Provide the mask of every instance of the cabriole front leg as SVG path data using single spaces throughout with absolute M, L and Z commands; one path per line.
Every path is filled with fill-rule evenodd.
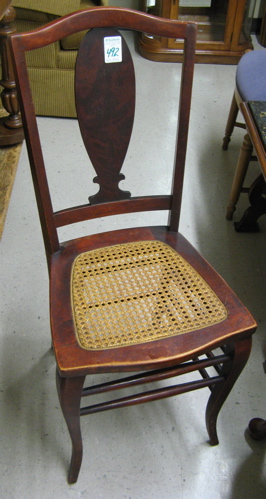
M 206 410 L 206 423 L 211 445 L 217 445 L 219 442 L 217 434 L 217 419 L 221 408 L 243 369 L 249 357 L 252 342 L 251 337 L 237 341 L 230 351 L 227 350 L 225 353 L 231 355 L 232 360 L 224 363 L 221 367 L 221 375 L 225 377 L 225 381 L 223 383 L 215 385 L 209 398 Z
M 62 378 L 57 369 L 56 373 L 57 389 L 62 411 L 67 424 L 72 443 L 72 454 L 70 467 L 68 477 L 68 482 L 71 484 L 77 481 L 81 465 L 83 450 L 80 423 L 80 405 L 81 397 L 85 376 L 70 378 Z

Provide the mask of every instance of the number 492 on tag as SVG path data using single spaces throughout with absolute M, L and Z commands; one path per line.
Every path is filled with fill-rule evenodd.
M 105 63 L 109 63 L 122 62 L 122 51 L 121 36 L 115 36 L 111 37 L 104 37 L 104 53 Z

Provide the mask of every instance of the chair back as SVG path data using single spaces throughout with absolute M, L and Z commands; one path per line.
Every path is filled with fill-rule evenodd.
M 48 262 L 52 254 L 60 249 L 58 228 L 69 224 L 116 214 L 161 210 L 170 211 L 169 229 L 177 232 L 179 222 L 191 100 L 196 34 L 196 23 L 166 20 L 128 9 L 99 7 L 77 12 L 58 19 L 39 29 L 22 34 L 18 33 L 11 36 L 11 49 L 19 95 L 25 135 L 44 238 Z M 121 33 L 122 29 L 148 33 L 155 36 L 184 40 L 184 51 L 180 84 L 180 93 L 176 100 L 176 110 L 179 102 L 179 110 L 172 184 L 172 191 L 163 195 L 155 195 L 151 192 L 144 196 L 133 197 L 130 193 L 120 188 L 119 183 L 125 178 L 121 171 L 130 141 L 134 118 L 136 93 L 134 67 L 131 54 L 126 42 Z M 57 211 L 53 209 L 31 91 L 25 56 L 27 52 L 58 41 L 63 38 L 83 30 L 87 30 L 78 52 L 75 71 L 75 93 L 76 107 L 80 130 L 86 149 L 97 175 L 93 181 L 99 185 L 98 193 L 89 197 L 88 203 Z M 158 65 L 159 72 L 164 70 L 163 66 Z M 138 164 L 135 175 L 139 175 Z

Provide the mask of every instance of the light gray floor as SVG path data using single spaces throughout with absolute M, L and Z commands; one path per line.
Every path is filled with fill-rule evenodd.
M 249 362 L 220 413 L 218 424 L 220 446 L 209 447 L 204 418 L 207 389 L 154 403 L 83 418 L 84 458 L 78 484 L 71 486 L 67 485 L 66 474 L 70 456 L 70 442 L 57 397 L 54 378 L 55 368 L 50 343 L 47 270 L 25 146 L 22 152 L 0 248 L 1 254 L 1 329 L 0 333 L 1 371 L 1 461 L 0 497 L 7 499 L 49 498 L 122 498 L 257 499 L 266 497 L 265 459 L 265 442 L 254 442 L 245 431 L 252 417 L 266 417 L 265 391 L 266 381 L 262 366 L 266 353 L 265 331 L 266 327 L 265 284 L 266 218 L 260 220 L 261 232 L 256 234 L 236 234 L 232 223 L 225 220 L 225 211 L 235 166 L 244 131 L 236 130 L 228 152 L 223 152 L 221 144 L 234 86 L 235 66 L 196 65 L 181 230 L 224 277 L 254 315 L 259 324 Z M 141 194 L 148 181 L 157 193 L 171 181 L 162 182 L 162 173 L 167 173 L 173 153 L 170 144 L 174 129 L 173 96 L 180 76 L 174 73 L 174 65 L 148 62 L 135 53 L 135 61 L 145 78 L 145 84 L 137 91 L 141 109 L 136 118 L 136 125 L 145 125 L 145 131 L 141 134 L 134 131 L 133 144 L 129 151 L 125 172 L 132 180 L 134 194 Z M 78 172 L 78 166 L 87 166 L 82 144 L 77 146 L 77 128 L 75 120 L 39 118 L 39 123 L 49 145 L 43 149 L 48 162 L 52 161 L 49 173 L 52 182 L 56 182 L 64 188 L 61 197 L 55 189 L 56 204 L 63 207 L 67 198 L 84 203 L 89 193 L 86 167 L 83 178 Z M 243 194 L 234 218 L 239 220 L 248 201 Z M 147 167 L 147 177 L 140 176 L 137 165 L 141 162 Z M 251 166 L 248 177 L 254 178 L 259 170 L 257 166 Z M 89 230 L 103 230 L 104 224 L 90 225 Z M 152 95 L 152 107 L 147 106 L 147 98 Z M 64 151 L 68 160 L 62 160 Z M 140 223 L 134 217 L 132 224 Z M 107 226 L 116 226 L 113 220 Z M 161 102 L 166 98 L 164 109 Z

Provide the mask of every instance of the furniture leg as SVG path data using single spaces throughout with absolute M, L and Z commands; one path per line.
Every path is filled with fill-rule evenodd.
M 14 77 L 12 63 L 8 43 L 9 36 L 16 31 L 12 24 L 15 18 L 15 10 L 11 4 L 0 21 L 0 44 L 2 72 L 2 78 L 0 83 L 4 88 L 1 94 L 1 98 L 3 106 L 9 115 L 0 119 L 0 146 L 14 145 L 15 144 L 23 141 L 24 135 L 17 96 L 16 86 Z
M 72 454 L 70 467 L 68 477 L 68 482 L 71 484 L 76 482 L 78 477 L 82 460 L 83 449 L 80 422 L 80 403 L 85 376 L 70 378 L 62 378 L 57 369 L 56 373 L 56 377 L 58 394 L 63 414 L 64 415 L 72 442 Z
M 259 418 L 253 418 L 249 423 L 249 431 L 252 438 L 256 440 L 263 440 L 265 437 L 266 439 L 266 420 Z
M 228 118 L 226 127 L 225 131 L 225 135 L 223 141 L 223 147 L 222 145 L 223 150 L 227 150 L 228 149 L 228 145 L 231 139 L 230 137 L 231 137 L 235 124 L 237 117 L 238 111 L 238 107 L 235 96 L 235 92 L 232 99 L 232 100 Z
M 227 362 L 222 365 L 220 374 L 226 377 L 224 383 L 215 385 L 209 398 L 206 410 L 206 423 L 211 445 L 217 445 L 219 442 L 217 434 L 217 418 L 221 408 L 240 374 L 245 366 L 250 354 L 251 346 L 251 338 L 247 338 L 242 340 L 237 341 L 231 351 L 224 352 L 232 356 L 232 362 Z
M 231 220 L 237 204 L 240 195 L 249 164 L 251 159 L 253 147 L 252 143 L 248 134 L 246 134 L 243 141 L 238 160 L 234 177 L 230 195 L 229 200 L 229 204 L 227 208 L 226 219 Z

